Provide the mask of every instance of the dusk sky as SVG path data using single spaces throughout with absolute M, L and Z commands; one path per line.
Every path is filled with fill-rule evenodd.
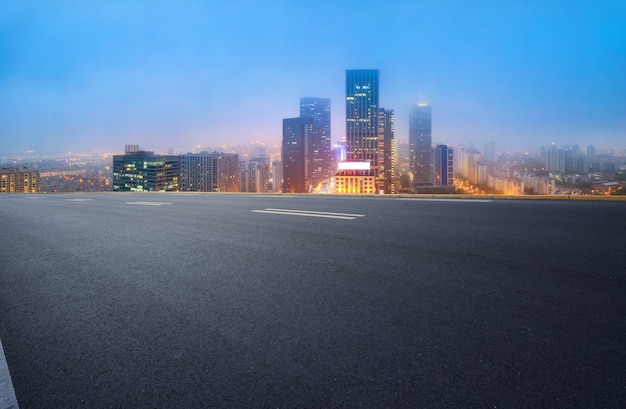
M 323 97 L 332 99 L 332 141 L 340 140 L 345 131 L 345 69 L 380 68 L 380 104 L 396 112 L 396 139 L 408 139 L 408 116 L 412 105 L 427 101 L 433 108 L 433 143 L 474 145 L 481 148 L 485 142 L 496 141 L 497 147 L 535 149 L 550 143 L 626 147 L 626 1 L 606 1 L 308 1 L 132 1 L 42 1 L 0 0 L 0 155 L 21 151 L 52 152 L 123 151 L 125 144 L 138 144 L 147 150 L 186 152 L 198 145 L 242 144 L 253 141 L 279 145 L 282 135 L 282 119 L 299 115 L 299 97 Z

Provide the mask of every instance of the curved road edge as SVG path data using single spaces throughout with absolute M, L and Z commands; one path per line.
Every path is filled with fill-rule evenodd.
M 0 409 L 18 409 L 18 405 L 16 397 L 4 353 L 1 340 L 0 341 Z

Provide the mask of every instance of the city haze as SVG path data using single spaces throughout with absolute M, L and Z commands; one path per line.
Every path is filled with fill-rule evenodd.
M 93 3 L 46 1 L 28 4 L 3 0 L 0 18 L 0 155 L 31 150 L 40 153 L 91 151 L 121 151 L 126 143 L 135 143 L 150 150 L 186 152 L 197 146 L 213 147 L 259 141 L 269 145 L 280 145 L 283 118 L 296 116 L 300 97 L 331 98 L 333 142 L 339 140 L 345 133 L 345 69 L 380 68 L 380 105 L 396 111 L 396 139 L 408 139 L 408 113 L 417 102 L 427 101 L 433 108 L 433 143 L 479 145 L 495 140 L 500 148 L 534 149 L 549 143 L 606 146 L 623 145 L 626 138 L 626 57 L 626 5 L 621 1 L 583 2 L 435 2 L 364 3 L 359 1 L 302 3 L 274 1 L 267 4 L 247 1 L 215 2 L 120 2 Z

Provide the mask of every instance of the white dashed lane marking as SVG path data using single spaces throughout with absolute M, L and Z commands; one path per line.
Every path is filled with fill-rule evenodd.
M 279 209 L 268 208 L 261 210 L 252 210 L 252 212 L 285 215 L 297 216 L 310 217 L 327 218 L 336 219 L 353 220 L 361 217 L 365 217 L 365 215 L 361 214 L 335 213 L 333 212 L 309 211 L 303 210 Z
M 170 205 L 173 203 L 165 202 L 152 202 L 138 201 L 136 202 L 126 202 L 126 204 L 133 205 L 152 206 Z
M 412 201 L 425 201 L 448 202 L 461 202 L 482 203 L 488 203 L 493 201 L 494 200 L 484 199 L 446 199 L 426 198 L 399 198 L 395 200 Z

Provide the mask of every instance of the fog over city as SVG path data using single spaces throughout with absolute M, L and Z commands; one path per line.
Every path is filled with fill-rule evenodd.
M 341 139 L 345 132 L 345 70 L 357 68 L 380 69 L 380 105 L 395 110 L 396 140 L 407 140 L 409 111 L 420 101 L 432 105 L 433 143 L 480 145 L 495 140 L 499 149 L 535 149 L 546 144 L 593 144 L 598 147 L 623 146 L 626 140 L 626 5 L 623 1 L 477 2 L 436 1 L 365 2 L 352 0 L 339 2 L 237 1 L 223 2 L 185 1 L 30 2 L 0 1 L 0 155 L 22 152 L 50 153 L 122 150 L 129 142 L 159 152 L 189 152 L 199 146 L 237 145 L 257 141 L 270 145 L 280 145 L 283 118 L 297 116 L 299 97 L 331 98 L 333 142 Z

